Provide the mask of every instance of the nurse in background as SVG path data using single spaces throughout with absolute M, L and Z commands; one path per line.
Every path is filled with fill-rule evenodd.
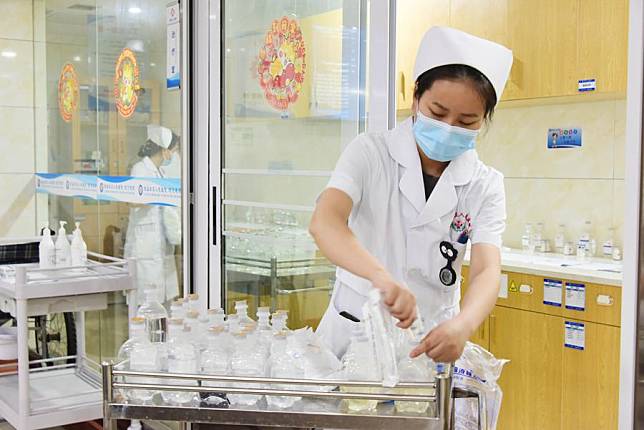
M 348 346 L 352 322 L 345 314 L 361 319 L 361 309 L 371 288 L 380 290 L 384 302 L 403 328 L 409 327 L 417 317 L 421 317 L 428 332 L 411 356 L 426 353 L 437 362 L 453 362 L 461 355 L 466 341 L 492 310 L 497 298 L 500 276 L 500 251 L 505 222 L 505 196 L 502 174 L 480 161 L 474 148 L 477 135 L 484 124 L 491 119 L 495 106 L 501 98 L 512 64 L 512 52 L 505 47 L 451 28 L 434 27 L 425 34 L 420 45 L 414 70 L 415 87 L 412 116 L 392 130 L 358 136 L 343 152 L 326 189 L 319 197 L 309 229 L 322 252 L 338 267 L 336 281 L 330 304 L 318 328 L 318 333 L 339 357 Z M 460 272 L 468 241 L 471 245 L 469 288 L 460 308 Z
M 136 284 L 140 294 L 144 289 L 155 288 L 159 289 L 159 300 L 164 301 L 170 301 L 179 294 L 174 251 L 174 247 L 181 243 L 180 221 L 176 209 L 153 205 L 136 205 L 131 205 L 124 251 L 125 258 L 134 258 L 136 262 Z M 148 138 L 137 153 L 141 159 L 131 168 L 131 177 L 146 177 L 161 178 L 165 177 L 161 167 L 169 164 L 179 145 L 179 138 L 170 129 L 156 125 L 148 125 L 147 130 Z

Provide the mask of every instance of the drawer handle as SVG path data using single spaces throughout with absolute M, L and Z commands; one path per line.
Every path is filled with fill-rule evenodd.
M 598 295 L 596 301 L 598 305 L 603 306 L 612 306 L 614 303 L 614 298 L 608 295 L 600 295 L 602 294 Z
M 531 285 L 526 284 L 522 284 L 521 286 L 520 284 L 519 291 L 520 293 L 525 294 L 532 295 L 533 293 L 533 289 Z

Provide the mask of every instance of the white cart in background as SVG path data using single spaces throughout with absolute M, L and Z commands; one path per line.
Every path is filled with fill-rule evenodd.
M 39 269 L 38 264 L 0 266 L 2 273 L 0 280 L 0 311 L 9 313 L 17 322 L 18 371 L 0 373 L 0 416 L 19 430 L 39 429 L 98 419 L 103 417 L 100 366 L 85 355 L 85 327 L 84 312 L 102 310 L 108 308 L 108 293 L 126 291 L 131 295 L 133 290 L 134 265 L 124 260 L 89 252 L 87 266 L 79 267 L 48 269 Z M 29 338 L 28 317 L 63 312 L 75 312 L 77 355 L 29 361 Z M 128 314 L 132 314 L 134 300 L 129 300 L 130 308 Z M 4 367 L 15 367 L 15 363 Z

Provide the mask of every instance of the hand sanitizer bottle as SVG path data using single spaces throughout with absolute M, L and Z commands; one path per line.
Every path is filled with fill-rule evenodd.
M 39 267 L 42 269 L 48 269 L 56 267 L 56 248 L 51 236 L 51 231 L 48 226 L 44 226 L 44 234 L 39 246 Z
M 55 245 L 56 253 L 56 267 L 71 267 L 71 247 L 66 235 L 65 225 L 66 221 L 60 220 L 60 227 Z
M 71 247 L 71 262 L 72 266 L 85 266 L 87 263 L 87 246 L 83 239 L 82 235 L 82 231 L 80 229 L 80 222 L 75 222 L 76 228 L 73 233 L 73 237 Z

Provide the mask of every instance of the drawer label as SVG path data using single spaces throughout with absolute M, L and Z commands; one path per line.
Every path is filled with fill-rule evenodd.
M 565 308 L 567 309 L 579 311 L 585 311 L 585 284 L 572 283 L 566 282 Z
M 544 295 L 543 300 L 543 304 L 552 306 L 561 307 L 562 303 L 562 292 L 563 282 L 559 280 L 544 279 L 543 286 L 544 284 L 543 293 Z
M 565 339 L 564 343 L 565 347 L 583 351 L 585 348 L 585 325 L 582 323 L 567 321 L 565 321 Z

